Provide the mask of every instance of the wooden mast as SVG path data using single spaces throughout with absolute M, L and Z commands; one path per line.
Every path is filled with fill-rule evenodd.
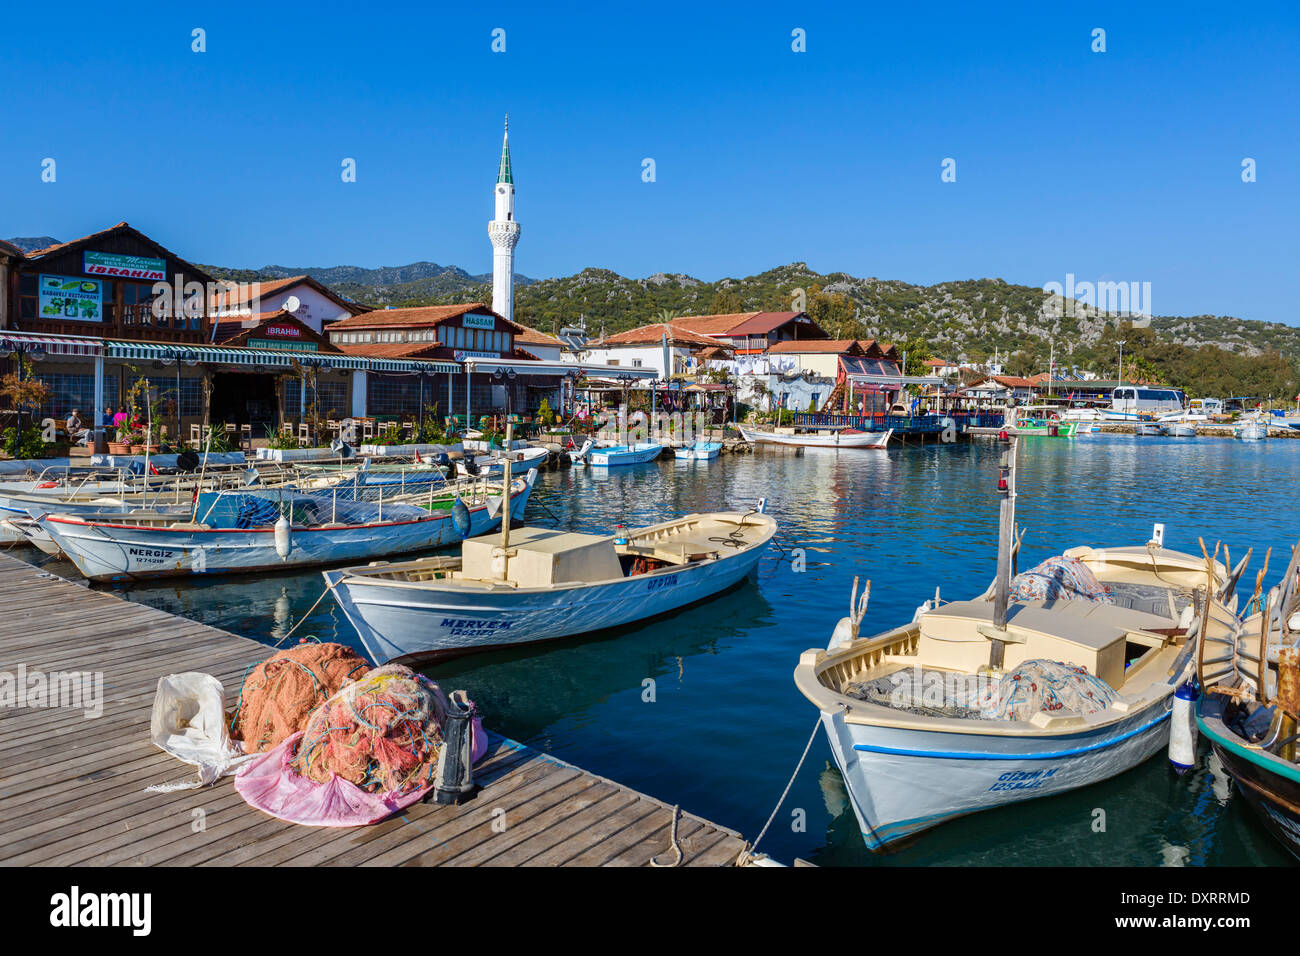
M 1004 430 L 999 437 L 1004 446 L 999 467 L 998 489 L 1000 496 L 997 574 L 995 585 L 994 615 L 993 628 L 1002 637 L 991 637 L 989 667 L 996 669 L 1003 668 L 1009 594 L 1012 565 L 1012 551 L 1015 540 L 1015 479 L 1018 436 L 1008 436 Z

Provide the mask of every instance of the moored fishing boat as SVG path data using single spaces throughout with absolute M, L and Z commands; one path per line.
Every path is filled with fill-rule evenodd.
M 766 431 L 742 426 L 738 426 L 742 436 L 747 442 L 755 444 L 775 444 L 792 446 L 877 449 L 886 447 L 892 434 L 892 429 L 881 432 L 864 432 L 852 429 L 844 429 L 815 432 L 782 433 Z
M 470 507 L 463 502 L 446 510 L 429 510 L 411 503 L 352 501 L 338 494 L 302 494 L 288 489 L 250 490 L 199 494 L 190 521 L 176 521 L 173 516 L 132 517 L 125 515 L 103 520 L 48 513 L 39 520 L 42 528 L 89 580 L 99 581 L 270 570 L 367 559 L 447 546 L 495 527 L 501 520 L 501 497 L 489 498 Z M 516 515 L 521 517 L 537 474 L 532 470 L 510 502 Z
M 850 601 L 850 616 L 839 622 L 826 650 L 805 650 L 793 675 L 797 688 L 815 705 L 868 847 L 877 850 L 955 817 L 1017 801 L 1059 793 L 1112 777 L 1151 757 L 1168 743 L 1174 691 L 1193 670 L 1192 652 L 1206 640 L 1233 640 L 1240 623 L 1225 602 L 1236 579 L 1221 562 L 1164 549 L 1160 527 L 1147 546 L 1107 548 L 1076 547 L 1014 578 L 1014 449 L 998 481 L 1003 503 L 997 575 L 993 584 L 975 600 L 926 602 L 908 624 L 871 636 L 859 636 L 867 599 Z
M 434 558 L 325 572 L 326 582 L 376 663 L 425 661 L 499 646 L 527 644 L 620 626 L 671 611 L 709 597 L 740 581 L 754 569 L 776 530 L 775 521 L 758 510 L 690 515 L 642 528 L 605 536 L 532 528 L 501 532 L 507 541 L 495 535 L 465 540 L 460 557 Z
M 718 457 L 722 448 L 722 442 L 697 440 L 674 449 L 677 461 L 711 460 Z
M 1163 434 L 1170 437 L 1195 437 L 1197 434 L 1197 429 L 1195 424 L 1189 421 L 1171 421 L 1167 422 L 1161 422 L 1159 426 Z
M 589 450 L 585 460 L 593 467 L 616 467 L 633 465 L 653 461 L 659 458 L 663 450 L 661 443 L 643 442 L 626 445 L 598 446 Z
M 1272 835 L 1292 854 L 1300 859 L 1300 733 L 1300 660 L 1299 633 L 1300 582 L 1297 578 L 1300 549 L 1296 548 L 1282 582 L 1265 596 L 1260 592 L 1268 561 L 1257 577 L 1255 594 L 1246 610 L 1259 609 L 1244 619 L 1241 638 L 1220 656 L 1200 659 L 1197 672 L 1205 689 L 1197 711 L 1197 730 L 1207 738 L 1222 767 L 1236 785 L 1237 790 Z
M 1163 433 L 1161 426 L 1153 422 L 1139 422 L 1134 425 L 1134 435 L 1141 437 L 1153 437 L 1162 435 Z
M 524 447 L 508 451 L 496 449 L 484 454 L 476 454 L 469 450 L 465 452 L 465 457 L 456 461 L 457 472 L 463 476 L 478 476 L 483 475 L 499 477 L 504 471 L 508 461 L 511 475 L 522 475 L 545 464 L 550 453 L 545 447 Z
M 1250 419 L 1241 421 L 1234 427 L 1233 432 L 1235 438 L 1244 441 L 1261 441 L 1268 438 L 1267 427 L 1262 421 Z
M 1074 437 L 1080 422 L 1062 419 L 1059 407 L 1045 405 L 1018 406 L 1008 410 L 1006 428 L 1013 435 L 1032 435 L 1067 438 Z

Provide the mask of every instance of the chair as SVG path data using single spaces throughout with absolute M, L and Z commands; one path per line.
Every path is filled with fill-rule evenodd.
M 202 430 L 200 425 L 196 423 L 192 423 L 190 429 L 190 435 L 189 444 L 197 450 L 202 448 Z
M 251 424 L 243 424 L 240 428 L 240 450 L 251 453 L 254 450 L 251 432 Z

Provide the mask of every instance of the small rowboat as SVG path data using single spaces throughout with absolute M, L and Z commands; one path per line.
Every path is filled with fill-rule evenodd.
M 457 472 L 463 476 L 500 476 L 503 472 L 507 459 L 510 464 L 511 475 L 523 475 L 530 469 L 536 469 L 542 466 L 549 456 L 549 451 L 543 447 L 525 447 L 509 451 L 495 450 L 488 454 L 476 455 L 468 453 L 466 457 L 456 462 Z
M 1243 441 L 1261 441 L 1267 439 L 1267 426 L 1258 421 L 1250 420 L 1241 423 L 1234 428 L 1234 437 Z
M 791 446 L 877 449 L 886 447 L 892 434 L 892 429 L 882 432 L 863 432 L 850 429 L 820 432 L 809 432 L 785 434 L 754 429 L 741 426 L 739 429 L 746 442 L 785 445 Z
M 664 447 L 657 443 L 635 443 L 631 445 L 617 445 L 605 447 L 597 447 L 590 450 L 586 459 L 590 465 L 597 467 L 616 467 L 633 465 L 653 461 L 659 458 Z
M 710 442 L 702 440 L 675 449 L 676 461 L 711 460 L 718 457 L 722 447 L 722 442 Z
M 463 541 L 460 558 L 428 558 L 396 564 L 383 563 L 323 573 L 333 594 L 375 662 L 417 663 L 500 646 L 528 644 L 620 626 L 684 607 L 734 585 L 753 570 L 775 532 L 775 520 L 757 511 L 697 514 L 607 537 L 530 527 L 511 531 L 506 549 L 497 534 Z

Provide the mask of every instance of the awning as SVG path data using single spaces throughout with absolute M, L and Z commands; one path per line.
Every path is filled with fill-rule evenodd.
M 65 335 L 43 335 L 0 330 L 0 350 L 14 351 L 18 348 L 29 350 L 35 346 L 40 346 L 48 355 L 75 356 L 97 356 L 103 353 L 103 339 L 89 337 Z
M 661 377 L 656 369 L 638 368 L 612 365 L 607 363 L 584 363 L 557 361 L 512 359 L 496 359 L 477 357 L 466 357 L 463 362 L 467 370 L 474 372 L 494 372 L 500 369 L 513 369 L 519 374 L 558 376 L 576 372 L 619 378 L 652 379 Z
M 944 383 L 942 378 L 931 376 L 904 376 L 896 375 L 884 377 L 873 375 L 850 373 L 847 377 L 853 385 L 859 387 L 863 385 L 877 385 L 884 389 L 893 390 L 897 389 L 904 385 L 939 385 Z
M 164 360 L 170 362 L 180 355 L 187 361 L 205 364 L 291 368 L 295 359 L 299 362 L 320 362 L 323 370 L 334 369 L 371 370 L 382 373 L 461 372 L 461 367 L 457 363 L 404 360 L 373 359 L 342 354 L 272 349 L 259 349 L 114 340 L 106 343 L 108 357 L 142 361 Z

